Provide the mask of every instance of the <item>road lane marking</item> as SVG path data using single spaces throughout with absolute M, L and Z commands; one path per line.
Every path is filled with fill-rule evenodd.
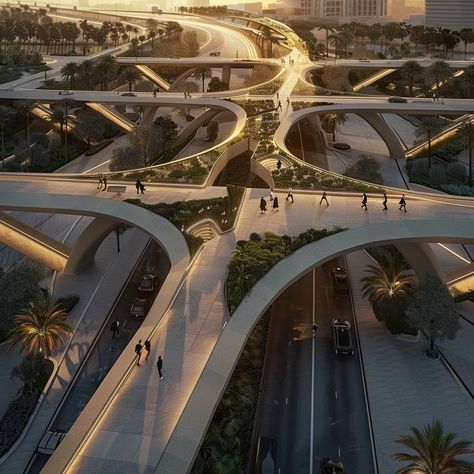
M 285 402 L 286 405 L 288 405 L 288 397 L 286 397 Z
M 341 449 L 342 448 L 338 447 L 338 454 L 339 460 L 341 457 Z
M 336 389 L 335 391 L 335 395 L 336 401 L 338 398 L 338 393 Z
M 312 339 L 312 362 L 311 385 L 311 408 L 310 441 L 310 468 L 309 470 L 310 474 L 313 474 L 313 460 L 314 430 L 314 391 L 315 369 L 315 336 Z M 313 324 L 315 324 L 315 269 L 313 269 L 312 290 L 313 301 L 312 314 Z

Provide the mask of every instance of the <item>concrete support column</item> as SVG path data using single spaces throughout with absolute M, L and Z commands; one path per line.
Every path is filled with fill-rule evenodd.
M 227 65 L 223 67 L 222 76 L 222 77 L 221 81 L 229 85 L 230 83 L 231 73 L 231 69 L 232 69 L 231 65 Z
M 402 254 L 408 262 L 421 281 L 427 273 L 435 275 L 444 283 L 446 283 L 446 275 L 439 265 L 430 244 L 426 243 L 398 243 L 394 245 Z
M 358 115 L 371 125 L 387 145 L 391 158 L 403 160 L 405 159 L 405 153 L 398 137 L 384 119 L 381 114 L 369 112 L 358 112 L 357 115 Z
M 119 222 L 116 220 L 103 217 L 97 217 L 89 224 L 79 237 L 71 250 L 69 258 L 63 273 L 74 275 L 79 273 L 89 266 L 93 264 L 96 252 L 100 245 L 107 236 L 111 232 L 118 226 Z

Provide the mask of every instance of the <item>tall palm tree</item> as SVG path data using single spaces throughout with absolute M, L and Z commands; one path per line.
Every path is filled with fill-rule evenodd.
M 73 332 L 68 315 L 59 305 L 53 305 L 49 297 L 30 304 L 31 305 L 21 314 L 15 316 L 17 325 L 11 332 L 9 337 L 10 343 L 10 349 L 21 343 L 21 351 L 25 350 L 29 353 L 34 354 L 40 353 L 44 356 L 49 356 L 64 342 L 65 338 Z
M 123 69 L 120 75 L 121 79 L 125 80 L 128 84 L 129 92 L 131 92 L 134 85 L 141 74 L 135 67 L 128 67 Z
M 464 141 L 469 152 L 469 186 L 473 187 L 472 186 L 472 175 L 473 157 L 474 135 L 474 124 L 472 118 L 464 123 L 461 129 L 461 136 Z
M 333 137 L 333 142 L 337 141 L 336 140 L 336 131 L 337 125 L 342 125 L 348 120 L 346 115 L 343 113 L 330 113 L 324 115 L 322 121 L 322 126 L 325 131 L 329 133 L 332 133 Z
M 330 56 L 329 55 L 329 38 L 330 34 L 334 33 L 335 29 L 334 25 L 330 25 L 326 24 L 318 27 L 318 31 L 324 30 L 325 31 L 326 39 L 326 57 Z
M 76 88 L 75 87 L 75 82 L 77 78 L 81 71 L 81 68 L 79 64 L 74 62 L 70 62 L 62 66 L 60 72 L 61 76 L 68 81 L 69 81 L 69 87 L 72 89 Z
M 363 296 L 369 299 L 370 303 L 375 303 L 389 299 L 393 299 L 408 296 L 414 292 L 413 279 L 411 275 L 402 275 L 401 273 L 405 268 L 405 262 L 397 256 L 386 251 L 377 258 L 379 265 L 367 265 L 366 276 L 361 279 Z
M 409 462 L 409 465 L 397 472 L 400 474 L 472 474 L 474 468 L 474 464 L 457 459 L 457 457 L 474 453 L 470 448 L 472 443 L 467 441 L 454 441 L 455 435 L 451 432 L 444 432 L 443 426 L 440 421 L 436 421 L 425 426 L 422 431 L 413 426 L 410 429 L 411 434 L 400 436 L 396 441 L 414 452 L 413 454 L 403 453 L 394 453 L 393 458 L 399 461 Z
M 9 107 L 2 105 L 0 105 L 0 123 L 1 143 L 2 165 L 1 169 L 3 170 L 4 166 L 5 153 L 4 140 L 4 128 L 6 124 L 7 123 L 8 123 L 11 117 L 12 113 L 12 109 Z
M 438 124 L 435 117 L 430 116 L 426 116 L 421 119 L 418 127 L 415 132 L 417 138 L 420 138 L 428 143 L 428 161 L 429 167 L 431 170 L 432 160 L 432 147 L 431 145 L 433 136 L 435 132 L 438 127 Z
M 202 91 L 204 94 L 205 90 L 205 80 L 212 77 L 212 72 L 209 68 L 201 67 L 194 72 L 191 76 L 199 79 L 202 81 Z
M 411 60 L 404 63 L 400 70 L 401 75 L 406 78 L 409 92 L 409 96 L 413 96 L 413 89 L 415 77 L 421 73 L 422 67 L 417 61 Z

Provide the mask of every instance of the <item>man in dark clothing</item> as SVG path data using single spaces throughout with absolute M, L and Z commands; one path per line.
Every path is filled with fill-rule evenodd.
M 386 193 L 384 191 L 383 196 L 384 196 L 383 205 L 383 210 L 388 210 L 387 204 L 388 200 Z
M 361 204 L 361 208 L 363 207 L 367 212 L 367 196 L 364 192 L 363 194 L 363 198 Z
M 320 200 L 319 205 L 320 207 L 323 201 L 327 202 L 326 203 L 327 208 L 329 205 L 329 204 L 326 193 L 327 192 L 323 191 L 323 194 Z
M 261 214 L 265 214 L 267 209 L 267 203 L 263 196 L 262 198 L 261 196 L 260 204 L 260 208 Z
M 119 331 L 120 323 L 117 317 L 115 320 L 116 321 L 113 321 L 110 328 L 113 334 L 112 337 L 112 339 L 114 339 L 116 335 L 118 338 L 119 334 Z
M 143 191 L 144 187 L 140 180 L 141 179 L 137 179 L 135 185 L 137 192 L 138 195 L 141 191 L 142 195 L 144 193 Z
M 400 207 L 399 208 L 400 212 L 401 211 L 403 207 L 404 212 L 407 212 L 406 206 L 406 202 L 405 197 L 403 194 L 399 202 Z
M 158 358 L 157 363 L 157 367 L 160 379 L 164 378 L 163 377 L 162 370 L 163 361 L 161 355 Z
M 147 352 L 146 358 L 145 360 L 147 361 L 150 354 L 151 346 L 151 344 L 149 340 L 146 340 L 144 343 L 144 347 L 146 352 Z
M 278 173 L 280 170 L 282 165 L 281 160 L 278 160 L 276 165 Z
M 107 189 L 107 178 L 105 175 L 103 178 L 103 187 L 102 191 L 106 191 Z
M 289 201 L 290 198 L 292 203 L 294 202 L 293 192 L 292 194 L 292 188 L 289 188 L 287 195 L 285 199 L 287 200 L 285 201 Z
M 136 344 L 135 348 L 135 352 L 137 356 L 137 366 L 140 366 L 140 360 L 141 354 L 143 347 L 141 343 L 143 341 L 139 340 L 138 344 Z

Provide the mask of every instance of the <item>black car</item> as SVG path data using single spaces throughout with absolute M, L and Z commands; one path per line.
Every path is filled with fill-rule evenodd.
M 344 469 L 343 464 L 340 460 L 336 460 L 331 458 L 323 458 L 320 462 L 320 474 L 344 474 Z
M 332 320 L 332 329 L 334 346 L 336 354 L 341 355 L 354 355 L 354 351 L 352 342 L 351 331 L 351 326 L 349 321 L 337 319 Z
M 391 103 L 408 103 L 408 101 L 406 98 L 402 97 L 394 96 L 392 96 L 388 98 L 388 102 Z
M 126 93 L 122 93 L 121 96 L 137 97 L 136 96 L 136 94 L 132 92 L 124 92 Z
M 331 270 L 331 278 L 333 287 L 333 291 L 334 295 L 349 295 L 349 289 L 347 275 L 346 271 L 339 267 L 337 267 Z
M 139 285 L 139 291 L 144 292 L 153 292 L 155 288 L 155 275 L 153 274 L 147 274 L 142 277 L 142 278 Z

